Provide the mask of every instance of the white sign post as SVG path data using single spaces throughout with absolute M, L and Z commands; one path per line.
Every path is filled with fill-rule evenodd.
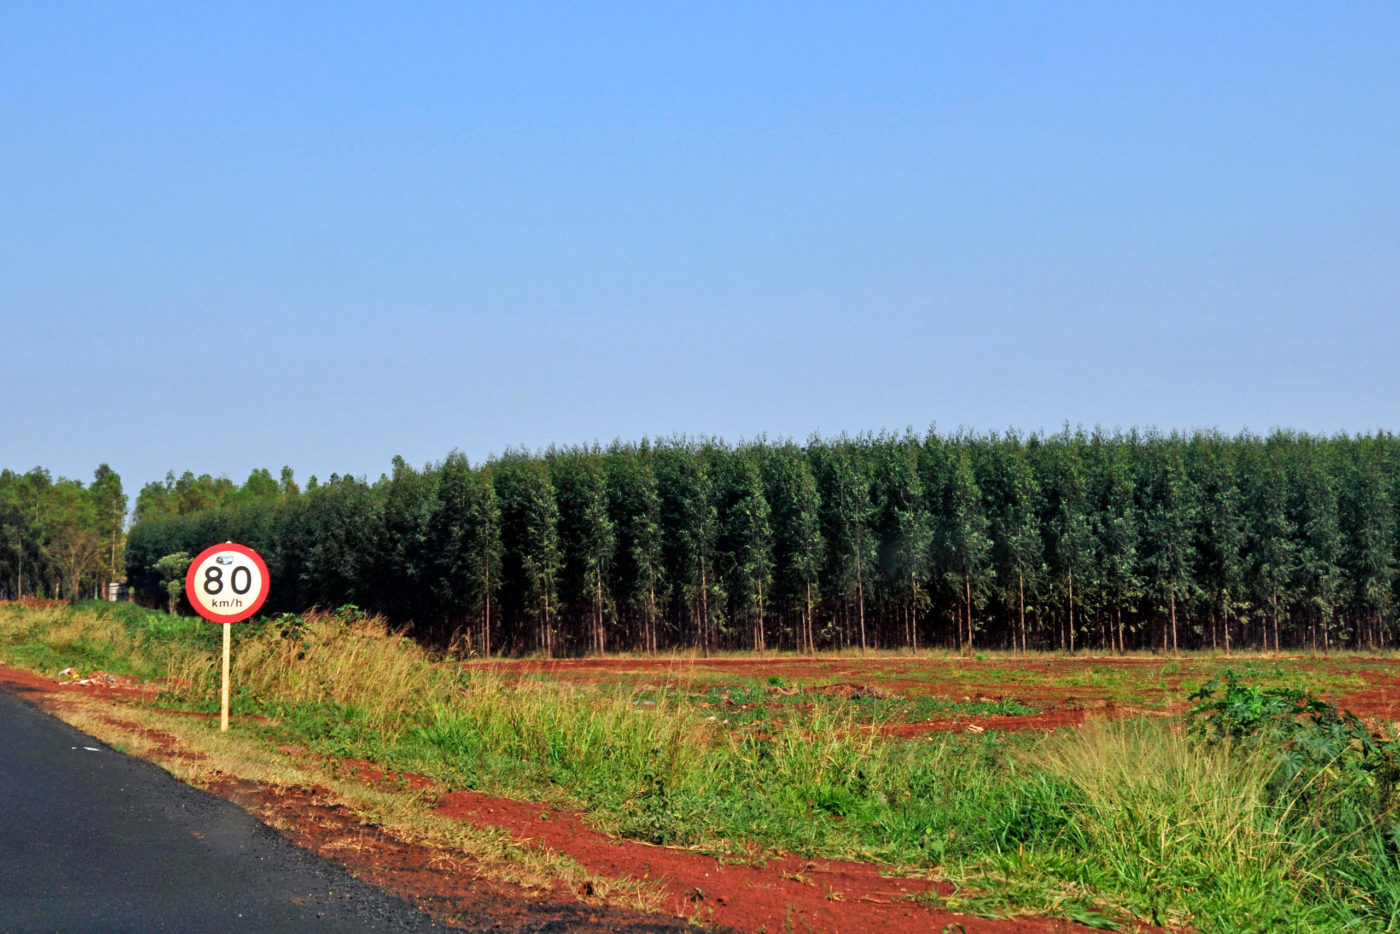
M 227 731 L 229 723 L 229 705 L 231 625 L 250 617 L 260 609 L 267 597 L 270 574 L 263 559 L 251 548 L 230 542 L 207 548 L 192 561 L 186 575 L 185 592 L 195 611 L 204 618 L 223 625 L 222 681 L 221 690 L 221 731 Z

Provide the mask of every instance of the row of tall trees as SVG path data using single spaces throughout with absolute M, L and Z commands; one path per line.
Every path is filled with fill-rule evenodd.
M 103 464 L 95 472 L 93 482 L 85 487 L 81 481 L 60 478 L 55 480 L 47 470 L 37 467 L 25 473 L 0 470 L 0 599 L 35 597 L 59 599 L 88 598 L 100 595 L 107 583 L 123 576 L 127 498 L 119 475 Z
M 154 565 L 161 557 L 232 538 L 258 548 L 270 562 L 273 610 L 353 604 L 410 624 L 429 640 L 467 639 L 477 651 L 569 653 L 696 646 L 703 650 L 933 645 L 1079 649 L 1385 646 L 1395 638 L 1400 580 L 1400 439 L 1388 434 L 1323 437 L 1284 432 L 1253 435 L 1070 432 L 1051 435 L 888 435 L 740 445 L 684 440 L 513 453 L 473 466 L 459 453 L 419 471 L 400 459 L 376 482 L 338 476 L 301 494 L 289 479 L 263 498 L 231 490 L 224 505 L 183 512 L 139 509 L 128 547 L 129 579 L 154 601 L 161 593 Z

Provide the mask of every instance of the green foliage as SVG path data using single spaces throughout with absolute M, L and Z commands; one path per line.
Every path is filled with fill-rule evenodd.
M 1354 714 L 1344 712 L 1303 690 L 1288 688 L 1261 688 L 1241 682 L 1233 670 L 1226 670 L 1223 679 L 1210 682 L 1190 696 L 1198 702 L 1189 713 L 1194 731 L 1210 742 L 1232 741 L 1239 745 L 1266 749 L 1274 758 L 1278 769 L 1269 782 L 1274 795 L 1313 824 L 1339 836 L 1373 832 L 1396 853 L 1400 853 L 1400 798 L 1400 744 L 1392 732 L 1373 733 Z
M 474 645 L 484 654 L 492 653 L 493 604 L 499 617 L 498 597 L 502 573 L 502 548 L 500 536 L 500 508 L 494 487 L 485 472 L 472 470 L 465 456 L 454 451 L 444 462 L 439 472 L 436 501 L 429 519 L 427 536 L 432 556 L 430 573 L 433 608 L 445 632 L 435 633 L 439 642 L 449 640 L 464 627 L 478 628 Z
M 184 592 L 184 579 L 192 559 L 187 552 L 177 552 L 161 557 L 153 566 L 153 570 L 159 575 L 168 599 L 168 611 L 172 616 Z
M 891 434 L 740 445 L 685 439 L 510 453 L 473 466 L 460 453 L 417 469 L 398 459 L 378 481 L 336 476 L 300 491 L 290 473 L 255 469 L 243 483 L 186 473 L 143 488 L 126 542 L 119 528 L 126 501 L 115 473 L 100 467 L 90 487 L 36 471 L 0 474 L 0 597 L 91 595 L 122 561 L 139 599 L 161 605 L 169 598 L 154 563 L 166 555 L 234 539 L 262 552 L 272 574 L 268 613 L 353 603 L 412 628 L 422 640 L 472 653 L 700 649 L 966 646 L 1076 649 L 1385 648 L 1400 634 L 1400 441 L 1388 433 L 1356 437 L 1085 432 L 1067 427 L 1054 435 Z
M 107 582 L 119 578 L 123 546 L 126 499 L 119 476 L 104 463 L 96 470 L 91 487 L 67 478 L 53 479 L 47 470 L 37 467 L 23 474 L 0 469 L 0 599 L 18 599 L 35 596 L 52 599 L 78 599 L 94 597 Z
M 500 504 L 504 553 L 503 588 L 520 617 L 515 621 L 522 636 L 533 628 L 535 636 L 532 646 L 549 655 L 554 653 L 558 610 L 558 583 L 562 562 L 558 529 L 558 507 L 545 462 L 520 454 L 506 456 L 494 466 L 493 480 Z

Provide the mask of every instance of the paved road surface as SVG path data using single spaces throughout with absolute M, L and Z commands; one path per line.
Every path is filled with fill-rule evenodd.
M 298 848 L 231 803 L 184 785 L 149 763 L 114 752 L 92 738 L 0 690 L 0 932 L 141 932 L 402 931 L 444 930 L 406 902 L 352 878 L 340 868 Z

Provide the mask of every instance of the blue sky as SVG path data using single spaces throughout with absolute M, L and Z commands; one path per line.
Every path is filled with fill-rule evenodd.
M 422 464 L 459 447 L 475 461 L 506 448 L 686 434 L 742 438 L 939 428 L 1054 430 L 1065 424 L 1338 432 L 1400 427 L 1400 4 L 1253 4 L 265 4 L 221 5 L 10 3 L 0 7 L 0 466 L 84 477 L 108 461 L 132 490 L 174 468 L 243 479 L 254 466 L 378 476 L 395 453 Z

